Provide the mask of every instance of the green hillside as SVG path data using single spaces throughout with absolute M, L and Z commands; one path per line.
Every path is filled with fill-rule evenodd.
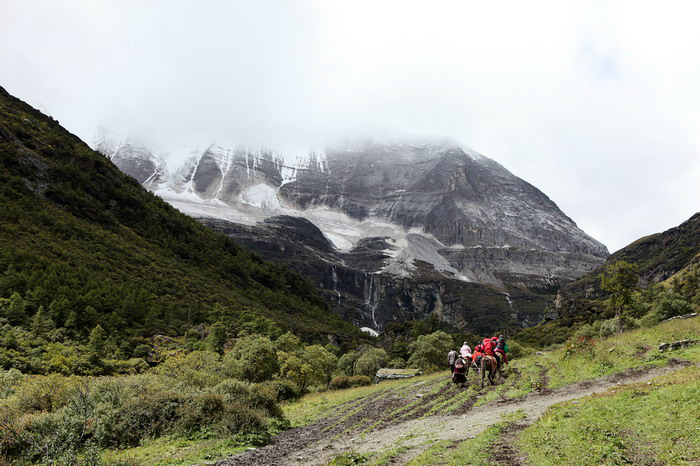
M 599 329 L 601 325 L 616 318 L 617 330 L 655 322 L 686 313 L 697 312 L 700 307 L 700 212 L 679 226 L 660 233 L 641 238 L 610 256 L 604 264 L 577 280 L 560 288 L 557 303 L 558 318 L 553 321 L 520 331 L 516 336 L 519 341 L 542 347 L 555 343 L 561 343 L 582 326 L 592 325 Z M 628 275 L 628 283 L 622 288 L 616 288 L 609 280 L 618 281 L 623 275 Z M 605 286 L 604 277 L 609 282 Z
M 136 181 L 120 172 L 112 163 L 48 117 L 0 88 L 0 319 L 0 368 L 17 368 L 26 372 L 50 372 L 99 373 L 105 369 L 89 362 L 81 347 L 98 324 L 97 337 L 105 340 L 105 353 L 116 359 L 147 356 L 143 346 L 154 335 L 174 336 L 187 334 L 189 339 L 204 340 L 208 327 L 199 324 L 222 323 L 216 327 L 221 341 L 241 334 L 258 333 L 275 337 L 289 329 L 309 341 L 326 341 L 329 334 L 341 342 L 358 337 L 359 332 L 333 315 L 308 280 L 277 265 L 265 262 L 222 235 L 214 234 L 141 187 Z
M 700 253 L 700 212 L 680 225 L 664 232 L 650 235 L 639 239 L 609 256 L 606 263 L 577 280 L 562 287 L 561 293 L 568 297 L 575 297 L 586 293 L 600 297 L 606 293 L 600 288 L 600 279 L 606 266 L 621 261 L 638 265 L 640 282 L 644 286 L 665 280 L 685 267 Z

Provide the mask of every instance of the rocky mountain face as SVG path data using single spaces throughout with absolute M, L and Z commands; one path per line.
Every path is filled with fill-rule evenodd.
M 302 149 L 294 151 L 229 149 L 214 145 L 192 155 L 170 174 L 164 165 L 168 155 L 131 141 L 116 143 L 101 134 L 94 145 L 129 174 L 182 211 L 196 217 L 207 226 L 232 237 L 245 246 L 302 273 L 322 290 L 335 310 L 358 325 L 380 331 L 388 322 L 421 319 L 435 311 L 441 319 L 465 330 L 476 331 L 533 325 L 546 317 L 548 303 L 558 288 L 603 263 L 608 249 L 581 231 L 546 195 L 493 161 L 452 141 L 353 142 L 317 149 Z

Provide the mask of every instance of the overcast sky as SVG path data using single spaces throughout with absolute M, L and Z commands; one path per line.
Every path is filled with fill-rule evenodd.
M 182 1 L 114 0 L 54 1 L 0 0 L 3 20 L 0 29 L 0 86 L 57 119 L 89 143 L 99 126 L 160 141 L 206 140 L 268 145 L 317 144 L 349 135 L 395 133 L 452 137 L 491 158 L 542 190 L 587 232 L 614 251 L 636 239 L 680 224 L 700 208 L 700 2 L 432 1 Z

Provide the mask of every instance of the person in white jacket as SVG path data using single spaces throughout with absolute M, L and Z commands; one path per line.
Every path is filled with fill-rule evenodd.
M 460 354 L 463 358 L 469 362 L 470 360 L 471 362 L 472 354 L 471 349 L 468 345 L 466 340 L 460 350 Z

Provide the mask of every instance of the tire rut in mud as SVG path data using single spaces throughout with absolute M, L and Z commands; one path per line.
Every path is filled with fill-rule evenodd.
M 429 411 L 432 407 L 432 402 L 439 399 L 448 392 L 454 389 L 451 384 L 446 384 L 446 385 L 434 393 L 421 398 L 421 402 L 416 409 L 414 409 L 404 414 L 401 414 L 391 419 L 386 419 L 375 428 L 380 429 L 396 424 L 418 418 Z
M 527 456 L 516 448 L 515 442 L 520 432 L 528 426 L 528 423 L 521 422 L 510 424 L 505 427 L 501 432 L 498 440 L 491 445 L 490 461 L 500 465 L 511 466 L 522 465 L 527 464 Z
M 348 433 L 358 430 L 353 426 L 363 427 L 379 420 L 389 411 L 397 409 L 405 404 L 405 396 L 398 390 L 389 389 L 376 392 L 361 398 L 349 401 L 338 406 L 342 408 L 337 414 L 320 420 L 310 425 L 293 428 L 277 435 L 269 445 L 260 448 L 252 449 L 247 452 L 231 457 L 216 463 L 218 465 L 284 465 L 289 463 L 289 452 L 300 451 L 320 441 L 329 439 L 348 430 Z M 436 382 L 420 383 L 420 388 L 431 388 Z M 355 409 L 358 410 L 346 418 L 342 419 Z M 338 444 L 343 442 L 342 434 L 338 439 Z M 300 461 L 304 459 L 294 458 Z
M 338 431 L 348 434 L 356 433 L 359 430 L 371 426 L 377 422 L 384 420 L 387 414 L 393 412 L 410 403 L 403 392 L 394 394 L 386 399 L 381 403 L 363 407 L 363 409 L 357 412 L 346 421 Z M 436 385 L 443 381 L 443 379 L 438 379 L 422 385 L 422 389 L 430 389 Z M 372 429 L 375 430 L 386 426 L 383 422 Z

